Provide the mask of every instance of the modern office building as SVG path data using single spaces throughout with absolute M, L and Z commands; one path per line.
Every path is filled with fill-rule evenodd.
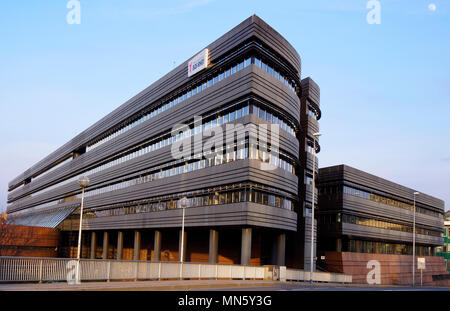
M 436 255 L 441 256 L 444 258 L 447 271 L 450 271 L 450 221 L 448 217 L 449 213 L 448 211 L 445 216 L 447 216 L 445 221 L 444 222 L 444 237 L 443 235 L 444 241 L 444 245 L 440 247 L 436 250 Z
M 432 276 L 445 273 L 442 257 L 434 256 L 435 249 L 443 245 L 444 201 L 428 195 L 345 165 L 320 168 L 318 182 L 319 196 L 318 229 L 319 233 L 318 248 L 322 259 L 318 264 L 331 271 L 336 271 L 353 274 L 353 282 L 366 283 L 367 274 L 373 266 L 368 262 L 374 260 L 380 263 L 382 284 L 407 284 L 412 282 L 412 256 L 414 212 L 414 203 L 416 208 L 415 219 L 415 230 L 416 256 L 426 258 L 426 270 L 424 270 L 424 281 L 431 282 Z M 417 282 L 420 283 L 420 270 L 416 271 Z
M 318 130 L 320 91 L 316 83 L 308 78 L 301 80 L 301 62 L 298 53 L 283 37 L 255 15 L 250 17 L 49 155 L 10 182 L 7 211 L 9 224 L 61 228 L 60 251 L 63 256 L 74 256 L 76 250 L 81 189 L 76 180 L 86 175 L 91 181 L 85 190 L 82 250 L 82 257 L 179 261 L 182 249 L 185 261 L 230 263 L 259 265 L 274 264 L 302 267 L 309 248 L 305 242 L 305 228 L 311 205 L 311 190 L 313 133 Z M 185 229 L 183 238 L 181 228 L 183 222 L 181 200 L 184 196 L 187 200 L 184 222 Z M 226 133 L 234 126 L 236 134 L 220 136 L 220 132 Z M 181 131 L 172 131 L 175 124 L 185 124 Z M 216 137 L 214 148 L 205 148 L 211 141 L 212 137 Z

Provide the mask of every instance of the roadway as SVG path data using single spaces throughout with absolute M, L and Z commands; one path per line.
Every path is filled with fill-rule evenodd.
M 284 282 L 245 280 L 164 280 L 162 281 L 143 281 L 85 282 L 81 284 L 69 284 L 65 282 L 58 282 L 38 284 L 39 283 L 28 283 L 0 284 L 0 291 L 450 291 L 450 287 L 417 287 L 415 288 L 403 286 L 372 286 L 353 284 L 314 284 L 295 282 Z

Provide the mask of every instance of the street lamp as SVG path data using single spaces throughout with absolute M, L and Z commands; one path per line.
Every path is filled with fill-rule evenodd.
M 180 201 L 180 206 L 182 209 L 182 229 L 181 236 L 180 255 L 180 260 L 181 264 L 180 269 L 180 279 L 182 279 L 182 268 L 184 257 L 184 228 L 185 214 L 185 210 L 188 204 L 188 199 L 185 197 L 183 197 Z
M 316 148 L 316 141 L 321 135 L 321 133 L 317 132 L 313 134 L 314 137 L 313 142 L 314 146 L 313 147 L 313 160 L 312 187 L 312 201 L 311 199 L 312 204 L 311 219 L 311 227 L 310 258 L 310 280 L 311 284 L 313 281 L 314 253 L 314 213 L 315 191 L 315 170 Z
M 413 195 L 414 199 L 413 202 L 413 262 L 412 281 L 412 285 L 414 288 L 415 284 L 415 234 L 415 226 L 416 208 L 416 195 L 417 195 L 421 194 L 418 192 L 414 192 Z
M 80 262 L 81 240 L 82 230 L 83 204 L 84 204 L 84 196 L 85 188 L 89 185 L 90 181 L 88 177 L 84 176 L 85 177 L 81 177 L 78 181 L 79 186 L 82 188 L 81 204 L 80 211 L 80 217 L 79 232 L 78 239 L 77 256 L 76 283 L 79 284 L 80 282 L 79 268 Z

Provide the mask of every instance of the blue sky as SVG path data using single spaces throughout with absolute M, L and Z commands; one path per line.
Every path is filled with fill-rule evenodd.
M 132 1 L 81 0 L 81 25 L 66 23 L 67 0 L 43 1 L 3 0 L 0 5 L 0 132 L 0 209 L 5 207 L 7 182 L 69 140 L 252 14 L 257 14 L 285 37 L 298 51 L 302 59 L 302 78 L 310 76 L 320 85 L 323 116 L 320 122 L 322 151 L 319 156 L 321 166 L 344 163 L 445 200 L 449 210 L 450 199 L 450 1 L 425 1 L 381 0 L 381 24 L 367 24 L 367 0 L 325 1 L 232 1 L 228 0 Z M 428 8 L 431 3 L 435 4 L 435 11 Z

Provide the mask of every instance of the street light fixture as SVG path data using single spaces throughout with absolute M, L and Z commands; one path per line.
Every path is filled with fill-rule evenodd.
M 312 187 L 312 198 L 311 203 L 312 201 L 311 222 L 311 227 L 310 258 L 310 282 L 313 283 L 314 260 L 314 217 L 315 187 L 315 170 L 316 148 L 316 141 L 322 134 L 319 132 L 317 132 L 312 135 L 314 136 L 313 143 L 313 160 Z
M 78 239 L 77 256 L 77 260 L 76 279 L 76 283 L 80 285 L 80 277 L 79 273 L 80 257 L 81 246 L 82 226 L 83 214 L 84 196 L 85 188 L 89 186 L 90 181 L 88 177 L 84 176 L 85 177 L 81 177 L 78 181 L 79 186 L 82 188 L 81 204 L 80 211 L 80 215 L 79 232 Z
M 180 271 L 180 279 L 182 279 L 182 271 L 183 271 L 182 267 L 184 259 L 184 230 L 185 214 L 185 210 L 188 204 L 188 199 L 185 197 L 183 197 L 180 201 L 180 206 L 182 209 L 182 229 L 181 236 L 180 255 L 180 260 L 181 264 Z
M 418 192 L 414 192 L 413 195 L 414 198 L 413 202 L 413 262 L 412 281 L 412 286 L 415 287 L 415 234 L 415 227 L 416 209 L 416 195 L 417 195 L 421 194 Z

